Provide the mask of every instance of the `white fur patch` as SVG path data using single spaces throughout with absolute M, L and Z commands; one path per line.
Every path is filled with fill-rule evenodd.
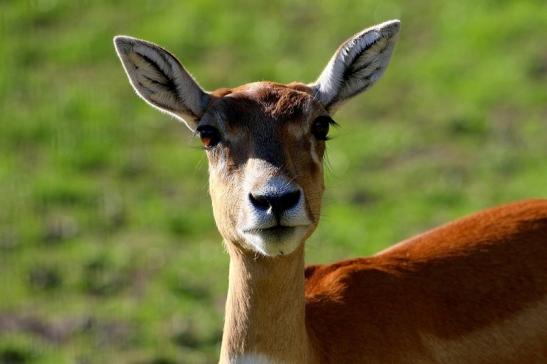
M 246 172 L 246 176 L 243 188 L 243 195 L 246 200 L 241 211 L 240 220 L 240 234 L 253 250 L 267 256 L 274 256 L 290 254 L 298 247 L 311 222 L 308 216 L 302 189 L 297 185 L 284 176 L 272 175 L 271 167 L 259 160 L 250 160 L 251 166 Z M 253 205 L 247 197 L 250 193 L 254 195 L 282 195 L 299 189 L 302 194 L 298 202 L 281 214 L 279 223 L 284 227 L 294 228 L 281 239 L 271 235 L 262 230 L 277 226 L 276 217 L 271 209 L 260 209 Z
M 230 359 L 229 363 L 232 364 L 284 364 L 280 362 L 275 360 L 274 360 L 267 356 L 262 354 L 243 354 Z

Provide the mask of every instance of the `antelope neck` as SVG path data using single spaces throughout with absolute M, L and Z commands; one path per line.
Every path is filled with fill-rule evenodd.
M 302 245 L 289 255 L 272 258 L 256 255 L 256 253 L 245 252 L 233 244 L 227 244 L 230 257 L 229 283 L 220 363 L 241 363 L 260 358 L 259 362 L 276 363 L 304 363 L 308 361 L 309 344 L 305 322 L 304 275 L 304 254 Z

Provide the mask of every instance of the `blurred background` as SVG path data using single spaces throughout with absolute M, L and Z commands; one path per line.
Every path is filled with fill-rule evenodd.
M 228 259 L 214 225 L 207 190 L 207 164 L 199 145 L 182 124 L 152 109 L 135 96 L 113 50 L 112 37 L 120 33 L 155 41 L 174 52 L 207 90 L 259 80 L 314 81 L 340 42 L 361 29 L 394 17 L 402 19 L 401 37 L 386 75 L 373 89 L 351 101 L 334 118 L 342 127 L 333 130 L 328 153 L 327 189 L 321 226 L 307 244 L 307 261 L 315 263 L 371 254 L 402 239 L 481 208 L 525 198 L 547 196 L 547 3 L 543 1 L 462 0 L 458 2 L 362 0 L 203 1 L 136 0 L 130 1 L 0 0 L 0 364 L 41 363 L 136 363 L 141 364 L 214 363 L 218 356 L 227 281 Z

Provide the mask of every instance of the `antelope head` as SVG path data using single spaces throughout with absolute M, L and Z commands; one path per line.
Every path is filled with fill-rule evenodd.
M 209 164 L 209 187 L 216 224 L 226 243 L 230 246 L 243 251 L 270 256 L 286 255 L 296 250 L 314 231 L 319 221 L 322 195 L 324 190 L 323 161 L 330 126 L 334 124 L 332 116 L 337 107 L 345 101 L 368 88 L 378 80 L 388 65 L 399 32 L 399 21 L 393 20 L 371 27 L 355 35 L 340 46 L 316 81 L 310 84 L 292 83 L 287 85 L 270 82 L 250 83 L 234 88 L 205 92 L 173 55 L 161 47 L 145 41 L 125 36 L 117 36 L 114 40 L 116 50 L 131 83 L 137 94 L 153 107 L 173 115 L 199 136 L 204 146 Z

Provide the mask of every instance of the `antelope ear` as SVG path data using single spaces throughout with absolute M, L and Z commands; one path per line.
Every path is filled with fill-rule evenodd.
M 366 29 L 355 35 L 341 45 L 332 57 L 316 82 L 310 85 L 316 98 L 327 110 L 331 112 L 343 102 L 350 98 L 367 89 L 377 81 L 387 68 L 394 46 L 397 40 L 400 24 L 400 20 L 391 20 Z
M 204 91 L 173 55 L 163 48 L 149 42 L 126 36 L 115 36 L 114 41 L 115 48 L 131 84 L 138 95 L 155 108 L 168 113 L 183 121 L 191 130 L 195 129 L 210 100 L 209 94 Z

